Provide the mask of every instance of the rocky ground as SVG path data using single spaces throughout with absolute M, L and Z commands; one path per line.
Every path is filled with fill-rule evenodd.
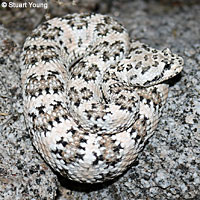
M 151 199 L 181 199 L 200 200 L 200 2 L 196 0 L 163 0 L 159 1 L 153 0 L 103 0 L 85 0 L 61 1 L 57 0 L 48 4 L 48 9 L 31 7 L 21 8 L 9 7 L 9 0 L 7 6 L 0 4 L 0 51 L 0 199 L 9 200 L 14 199 L 18 200 L 25 199 L 29 200 L 39 199 L 43 200 L 50 199 L 62 200 L 66 199 L 93 200 L 123 200 L 138 199 L 142 200 Z M 27 132 L 23 114 L 22 97 L 19 60 L 22 46 L 24 40 L 36 26 L 46 19 L 56 16 L 61 16 L 68 13 L 88 11 L 108 14 L 118 19 L 127 29 L 132 37 L 158 49 L 169 48 L 183 57 L 185 62 L 184 68 L 181 74 L 169 81 L 170 89 L 168 100 L 156 132 L 131 168 L 118 179 L 108 183 L 90 186 L 71 182 L 54 174 L 32 147 L 31 140 Z

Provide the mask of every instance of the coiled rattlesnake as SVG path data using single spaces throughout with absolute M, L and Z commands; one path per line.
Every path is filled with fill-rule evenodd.
M 162 82 L 179 73 L 182 69 L 183 59 L 166 49 L 162 51 L 154 49 L 137 41 L 130 40 L 124 27 L 108 16 L 97 14 L 73 14 L 60 18 L 55 18 L 40 25 L 25 41 L 22 56 L 22 80 L 25 116 L 30 133 L 33 137 L 33 144 L 43 157 L 54 169 L 70 179 L 81 182 L 96 183 L 111 179 L 121 174 L 133 162 L 144 145 L 145 141 L 151 136 L 157 125 L 160 114 L 168 94 L 168 86 Z

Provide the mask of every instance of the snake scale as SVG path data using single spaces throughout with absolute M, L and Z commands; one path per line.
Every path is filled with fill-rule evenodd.
M 182 70 L 183 60 L 180 56 L 171 53 L 169 49 L 159 50 L 154 49 L 145 44 L 130 39 L 126 30 L 120 23 L 107 15 L 82 13 L 84 14 L 69 14 L 60 18 L 54 18 L 43 23 L 25 40 L 21 58 L 21 72 L 25 118 L 30 134 L 33 139 L 33 144 L 44 159 L 53 169 L 72 180 L 88 183 L 97 183 L 112 179 L 121 174 L 133 163 L 147 140 L 153 133 L 156 127 L 168 94 L 168 85 L 162 82 L 178 74 Z

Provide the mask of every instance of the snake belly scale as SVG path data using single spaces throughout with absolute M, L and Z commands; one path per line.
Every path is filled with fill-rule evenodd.
M 32 33 L 25 41 L 21 58 L 21 71 L 25 119 L 35 147 L 49 165 L 60 174 L 78 182 L 97 183 L 112 179 L 121 174 L 131 165 L 156 127 L 168 94 L 168 85 L 162 82 L 178 74 L 182 69 L 183 59 L 177 55 L 171 53 L 169 49 L 159 50 L 154 49 L 145 44 L 130 39 L 124 27 L 111 17 L 99 14 L 85 14 L 70 14 L 60 18 L 55 18 L 43 23 L 37 28 Z

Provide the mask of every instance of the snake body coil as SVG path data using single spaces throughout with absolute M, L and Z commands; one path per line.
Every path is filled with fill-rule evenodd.
M 64 176 L 79 182 L 96 183 L 111 179 L 123 173 L 134 160 L 143 147 L 145 142 L 153 133 L 155 129 L 168 93 L 168 86 L 162 82 L 179 73 L 182 69 L 183 61 L 181 57 L 171 53 L 169 49 L 159 51 L 139 42 L 130 40 L 124 27 L 109 16 L 97 14 L 73 14 L 60 18 L 55 18 L 40 25 L 26 40 L 23 48 L 22 59 L 22 81 L 25 117 L 30 133 L 33 138 L 33 144 L 50 166 Z

